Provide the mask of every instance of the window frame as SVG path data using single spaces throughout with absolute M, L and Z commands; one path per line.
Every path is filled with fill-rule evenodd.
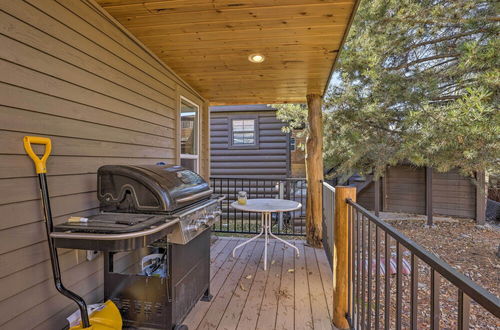
M 195 167 L 195 172 L 199 174 L 200 166 L 200 149 L 201 145 L 200 141 L 201 135 L 201 115 L 200 111 L 201 107 L 196 103 L 185 97 L 181 95 L 179 98 L 178 129 L 179 134 L 178 135 L 179 164 L 180 165 L 182 159 L 194 159 L 196 164 Z M 182 104 L 183 102 L 187 103 L 192 106 L 196 108 L 196 121 L 195 126 L 197 130 L 195 140 L 195 146 L 196 154 L 181 154 L 182 147 L 182 143 L 181 139 L 182 135 Z
M 228 116 L 229 123 L 228 124 L 229 133 L 228 136 L 228 149 L 257 149 L 259 146 L 259 116 L 240 115 Z M 254 136 L 254 144 L 235 144 L 233 140 L 234 129 L 233 128 L 233 120 L 254 120 L 254 131 L 253 129 Z M 251 131 L 246 131 L 249 132 Z

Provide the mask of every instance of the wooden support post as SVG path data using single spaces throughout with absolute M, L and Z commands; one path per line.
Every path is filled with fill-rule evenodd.
M 426 177 L 425 184 L 425 192 L 426 204 L 425 202 L 426 208 L 427 222 L 427 226 L 432 227 L 433 225 L 433 208 L 432 201 L 433 203 L 432 196 L 432 175 L 433 171 L 431 167 L 425 167 L 425 179 Z
M 380 214 L 381 194 L 381 177 L 374 177 L 374 203 L 375 203 L 374 207 L 375 215 L 378 217 Z
M 348 329 L 349 325 L 346 318 L 346 314 L 348 311 L 348 290 L 349 254 L 349 230 L 348 217 L 349 209 L 346 200 L 349 198 L 356 202 L 356 187 L 338 186 L 335 189 L 334 227 L 333 273 L 333 324 L 340 329 Z
M 386 167 L 384 176 L 382 178 L 382 211 L 388 211 L 388 193 L 389 189 L 388 188 L 388 184 L 389 180 L 388 179 L 388 175 L 389 167 Z
M 308 134 L 306 142 L 306 164 L 307 186 L 306 213 L 306 233 L 307 243 L 314 247 L 322 247 L 322 193 L 323 167 L 323 128 L 321 102 L 321 96 L 317 94 L 307 94 L 308 112 Z
M 479 225 L 484 225 L 486 217 L 487 191 L 486 177 L 484 171 L 478 171 L 476 174 L 477 183 L 476 190 L 476 223 Z

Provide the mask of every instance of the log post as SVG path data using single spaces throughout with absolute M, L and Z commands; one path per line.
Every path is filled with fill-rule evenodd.
M 356 202 L 356 187 L 338 186 L 335 189 L 334 227 L 333 271 L 333 324 L 340 329 L 348 329 L 349 325 L 346 316 L 348 309 L 348 287 L 348 276 L 350 261 L 348 257 L 349 245 L 349 226 L 348 219 L 349 209 L 346 200 L 349 198 Z
M 306 166 L 307 188 L 306 211 L 306 234 L 307 242 L 310 246 L 317 247 L 322 247 L 322 193 L 323 167 L 323 128 L 321 102 L 321 96 L 317 94 L 307 94 L 308 112 L 308 133 L 306 143 Z

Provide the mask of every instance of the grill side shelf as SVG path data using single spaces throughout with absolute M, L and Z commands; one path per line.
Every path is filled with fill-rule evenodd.
M 74 232 L 64 231 L 66 232 L 53 232 L 50 234 L 51 238 L 56 239 L 63 239 L 104 240 L 108 241 L 129 239 L 147 236 L 157 233 L 170 227 L 176 225 L 179 221 L 178 217 L 175 219 L 170 219 L 166 220 L 163 224 L 156 226 L 152 226 L 148 229 L 141 230 L 133 232 L 124 233 L 116 234 L 110 233 L 102 234 L 96 233 Z

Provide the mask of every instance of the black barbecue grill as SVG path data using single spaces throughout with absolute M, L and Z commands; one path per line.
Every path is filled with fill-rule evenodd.
M 199 299 L 209 299 L 210 237 L 210 226 L 220 218 L 221 212 L 219 206 L 222 196 L 214 196 L 207 182 L 197 174 L 180 166 L 158 165 L 129 166 L 125 165 L 107 165 L 99 168 L 97 177 L 98 181 L 97 195 L 100 203 L 100 213 L 89 217 L 86 222 L 68 222 L 54 227 L 52 234 L 56 247 L 103 251 L 105 255 L 104 286 L 105 299 L 112 299 L 120 309 L 126 327 L 139 328 L 171 329 L 179 325 L 190 310 Z M 125 268 L 123 259 L 117 260 L 117 252 L 134 251 L 130 256 L 157 258 L 149 274 L 139 267 L 138 260 Z

